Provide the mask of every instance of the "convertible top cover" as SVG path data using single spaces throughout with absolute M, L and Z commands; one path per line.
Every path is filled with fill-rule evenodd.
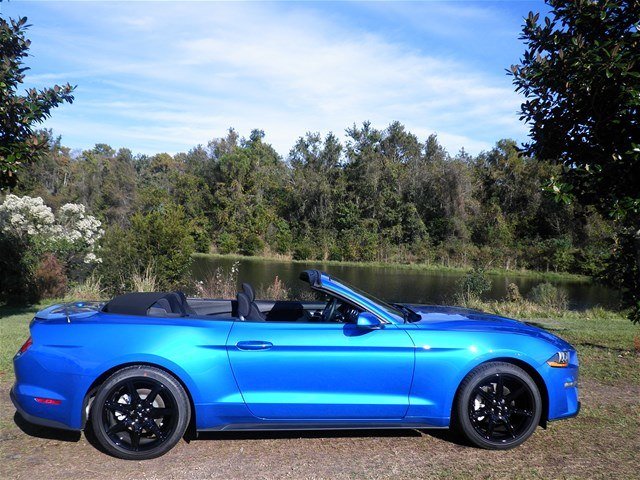
M 134 292 L 118 296 L 113 299 L 103 306 L 102 312 L 108 313 L 147 316 L 150 308 L 158 304 L 162 305 L 169 313 L 184 315 L 195 312 L 190 311 L 191 309 L 187 304 L 185 295 L 181 292 Z

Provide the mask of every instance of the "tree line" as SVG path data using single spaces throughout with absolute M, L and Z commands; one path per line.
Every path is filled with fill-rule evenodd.
M 224 136 L 179 154 L 135 155 L 129 150 L 98 144 L 93 149 L 74 154 L 56 139 L 41 160 L 28 166 L 15 193 L 41 197 L 54 209 L 66 203 L 81 203 L 107 226 L 102 247 L 114 250 L 127 230 L 154 217 L 156 223 L 170 223 L 190 238 L 180 240 L 195 251 L 288 256 L 297 259 L 428 263 L 460 267 L 479 265 L 492 268 L 549 270 L 594 275 L 601 271 L 607 258 L 612 235 L 610 224 L 594 211 L 575 204 L 558 203 L 544 188 L 559 167 L 522 154 L 513 140 L 499 140 L 491 150 L 472 156 L 463 150 L 452 156 L 433 135 L 422 141 L 397 121 L 380 130 L 366 122 L 347 128 L 344 143 L 334 134 L 307 133 L 299 138 L 284 159 L 266 140 L 264 132 L 256 129 L 245 139 L 232 129 Z M 140 229 L 161 227 L 144 224 Z

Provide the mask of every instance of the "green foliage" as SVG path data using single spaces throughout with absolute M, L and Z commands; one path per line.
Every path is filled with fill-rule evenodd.
M 264 243 L 258 235 L 254 233 L 249 233 L 242 241 L 240 245 L 240 254 L 251 256 L 260 255 L 264 249 Z
M 50 116 L 51 110 L 60 104 L 73 102 L 73 88 L 68 84 L 61 87 L 57 85 L 39 91 L 33 88 L 27 90 L 26 95 L 18 95 L 17 91 L 24 81 L 25 73 L 28 68 L 23 66 L 23 59 L 28 56 L 30 41 L 24 36 L 28 27 L 26 17 L 8 21 L 0 16 L 0 190 L 15 186 L 22 171 L 28 164 L 38 160 L 48 147 L 48 136 L 34 132 L 34 127 Z
M 238 240 L 235 236 L 225 232 L 223 232 L 218 236 L 217 245 L 218 252 L 222 254 L 227 254 L 236 253 L 239 248 Z
M 103 262 L 99 268 L 99 273 L 107 289 L 112 292 L 119 292 L 131 289 L 134 275 L 142 276 L 151 264 L 157 287 L 162 290 L 182 287 L 188 281 L 191 263 L 191 256 L 194 252 L 194 243 L 190 230 L 190 225 L 182 208 L 178 207 L 171 207 L 162 212 L 155 211 L 144 214 L 139 213 L 132 216 L 130 228 L 126 229 L 116 225 L 106 232 L 103 242 Z
M 511 68 L 517 90 L 527 97 L 521 108 L 523 118 L 529 125 L 532 142 L 526 147 L 528 152 L 540 159 L 557 163 L 561 168 L 549 181 L 548 187 L 560 202 L 569 203 L 576 201 L 585 206 L 594 206 L 602 215 L 615 219 L 616 248 L 610 260 L 608 277 L 612 284 L 622 290 L 626 304 L 634 308 L 633 319 L 639 319 L 640 295 L 640 174 L 640 33 L 638 26 L 640 5 L 637 1 L 611 0 L 605 2 L 548 0 L 551 9 L 550 16 L 541 21 L 540 14 L 530 13 L 523 28 L 522 37 L 528 47 L 519 64 Z
M 565 291 L 548 282 L 544 282 L 537 285 L 529 292 L 528 297 L 531 301 L 543 307 L 558 310 L 565 310 L 568 302 L 567 296 Z
M 5 302 L 11 304 L 21 304 L 30 303 L 37 300 L 37 290 L 35 282 L 34 273 L 37 266 L 37 256 L 32 255 L 28 247 L 28 243 L 4 235 L 0 235 L 0 272 L 0 302 Z
M 481 299 L 483 295 L 491 289 L 491 282 L 482 268 L 478 268 L 476 267 L 467 273 L 464 278 L 461 279 L 458 284 L 458 295 L 464 304 L 468 303 L 476 299 Z
M 308 260 L 313 258 L 313 249 L 310 241 L 307 238 L 301 240 L 294 245 L 293 254 L 293 260 Z

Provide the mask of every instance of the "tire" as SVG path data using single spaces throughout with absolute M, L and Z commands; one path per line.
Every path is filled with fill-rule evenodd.
M 109 455 L 128 460 L 143 460 L 159 457 L 174 447 L 184 434 L 190 421 L 191 411 L 189 399 L 183 387 L 173 376 L 158 368 L 140 365 L 123 368 L 112 375 L 100 386 L 90 411 L 91 427 L 97 441 Z
M 531 436 L 540 422 L 542 403 L 540 392 L 535 382 L 524 370 L 513 364 L 502 362 L 490 362 L 477 367 L 468 374 L 460 385 L 455 406 L 455 423 L 462 434 L 475 446 L 487 449 L 502 450 L 513 448 L 521 444 Z

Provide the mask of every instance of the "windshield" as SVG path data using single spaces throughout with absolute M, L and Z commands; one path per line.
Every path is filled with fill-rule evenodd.
M 384 301 L 377 298 L 369 293 L 365 292 L 343 280 L 332 277 L 332 280 L 343 285 L 351 290 L 361 296 L 380 307 L 384 312 L 393 317 L 395 317 L 396 321 L 401 322 L 405 320 L 405 316 L 404 312 L 400 309 Z

